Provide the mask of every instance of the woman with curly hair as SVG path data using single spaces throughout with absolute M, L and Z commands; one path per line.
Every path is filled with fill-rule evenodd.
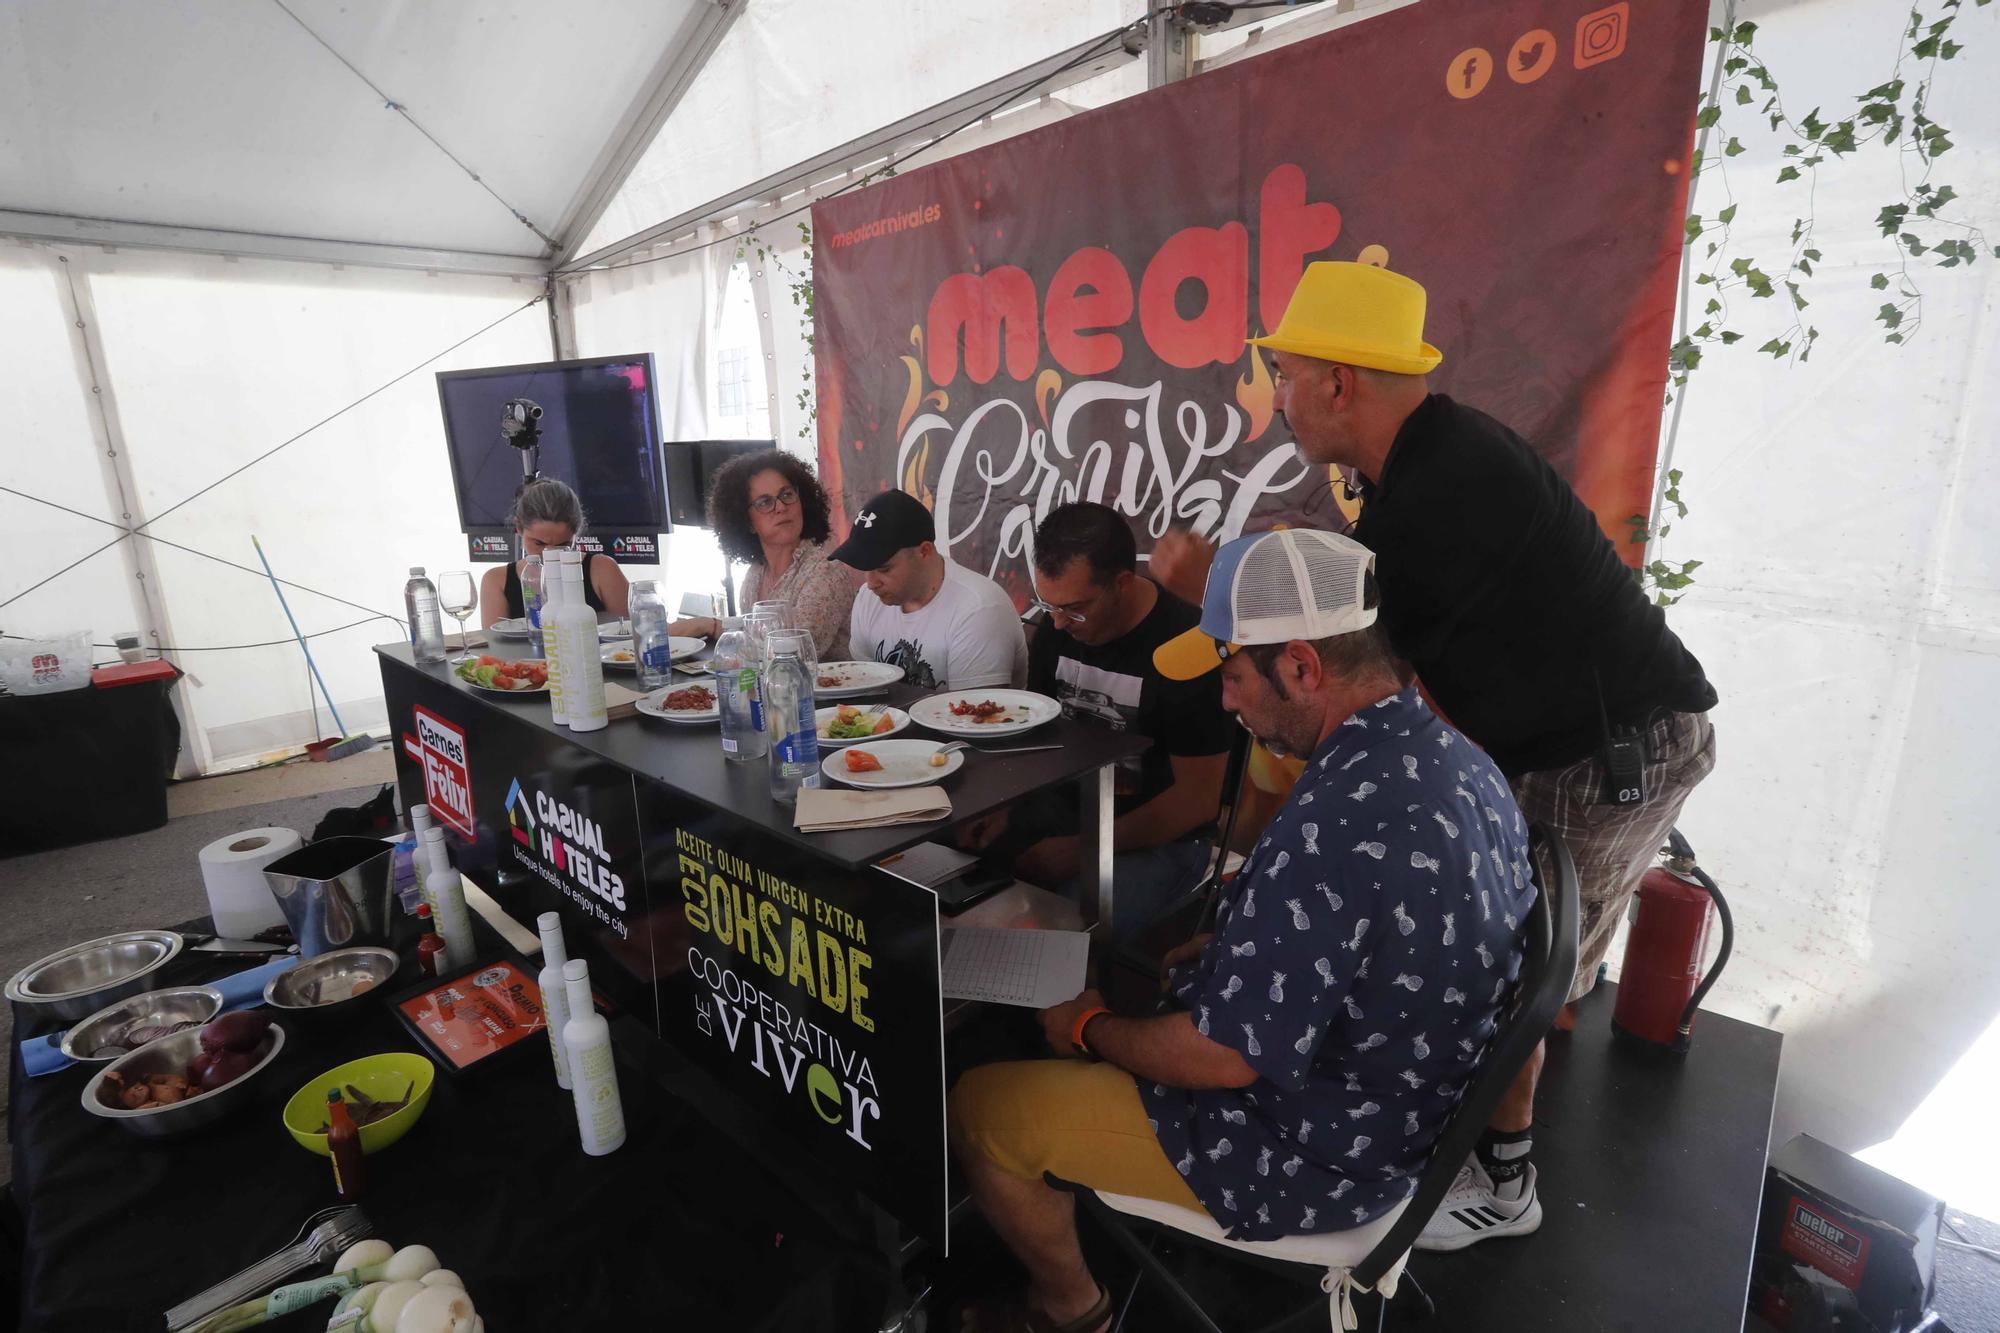
M 844 660 L 849 652 L 849 619 L 860 581 L 850 569 L 827 558 L 831 533 L 829 499 L 810 466 L 793 455 L 774 449 L 732 459 L 717 471 L 709 485 L 707 519 L 727 559 L 751 565 L 740 596 L 745 608 L 761 600 L 786 600 L 791 606 L 795 625 L 811 632 L 820 660 Z M 721 627 L 712 617 L 695 617 L 675 623 L 673 632 L 713 636 Z

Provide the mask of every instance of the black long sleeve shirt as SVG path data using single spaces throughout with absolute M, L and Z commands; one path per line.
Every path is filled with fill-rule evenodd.
M 1601 681 L 1605 709 L 1613 723 L 1643 723 L 1659 708 L 1702 713 L 1717 698 L 1699 663 L 1671 631 L 1575 491 L 1525 441 L 1493 418 L 1434 393 L 1404 421 L 1378 479 L 1373 479 L 1353 536 L 1376 553 L 1383 619 L 1395 650 L 1413 665 L 1437 704 L 1510 775 L 1562 767 L 1595 751 L 1600 733 L 1596 681 Z

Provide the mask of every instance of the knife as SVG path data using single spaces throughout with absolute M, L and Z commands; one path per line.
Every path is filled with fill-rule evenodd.
M 192 946 L 193 950 L 221 954 L 246 955 L 288 954 L 297 952 L 297 944 L 285 945 L 256 940 L 221 937 L 211 937 Z

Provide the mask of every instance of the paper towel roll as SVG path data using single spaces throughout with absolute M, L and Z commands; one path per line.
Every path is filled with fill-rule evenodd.
M 262 872 L 265 866 L 301 847 L 304 841 L 296 831 L 278 826 L 245 830 L 216 840 L 202 849 L 198 856 L 216 933 L 222 937 L 247 938 L 269 928 L 287 924 Z

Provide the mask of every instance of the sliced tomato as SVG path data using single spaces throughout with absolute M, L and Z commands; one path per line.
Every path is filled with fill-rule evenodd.
M 497 667 L 503 665 L 502 659 L 489 655 L 481 655 L 477 660 L 477 665 L 484 666 L 493 666 Z
M 888 712 L 884 710 L 873 730 L 873 734 L 880 734 L 894 729 L 894 719 Z
M 876 757 L 867 751 L 854 747 L 845 751 L 845 763 L 849 772 L 882 771 L 882 765 Z

